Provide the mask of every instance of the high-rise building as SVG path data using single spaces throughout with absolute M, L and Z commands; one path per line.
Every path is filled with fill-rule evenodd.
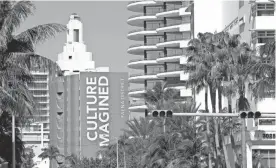
M 254 49 L 258 49 L 259 46 L 267 43 L 275 41 L 276 19 L 275 5 L 275 1 L 271 0 L 256 0 L 248 1 L 241 0 L 237 1 L 223 1 L 223 25 L 225 26 L 224 31 L 228 32 L 231 34 L 240 34 L 241 38 L 241 41 L 248 43 Z M 275 168 L 275 133 L 276 128 L 275 123 L 275 118 L 261 118 L 256 121 L 252 121 L 248 120 L 247 125 L 248 130 L 252 136 L 251 137 L 251 144 L 247 144 L 247 163 L 248 167 L 252 167 L 252 156 L 254 152 L 262 154 L 263 158 L 261 162 L 262 167 Z M 267 113 L 274 114 L 276 113 L 275 95 L 275 91 L 274 89 L 274 93 L 268 96 L 262 100 L 257 102 L 251 99 L 251 92 L 246 92 L 247 97 L 249 101 L 252 111 L 259 111 L 263 114 Z M 256 130 L 262 131 L 257 133 Z
M 34 119 L 34 122 L 22 129 L 21 133 L 22 135 L 22 139 L 25 144 L 25 147 L 30 147 L 34 150 L 35 158 L 34 156 L 34 161 L 37 165 L 36 166 L 40 168 L 46 168 L 48 164 L 49 166 L 49 161 L 50 160 L 46 159 L 42 161 L 42 159 L 38 158 L 38 155 L 42 153 L 42 149 L 48 147 L 50 141 L 49 138 L 50 131 L 49 122 L 49 72 L 45 72 L 45 71 L 40 70 L 38 71 L 33 71 L 30 73 L 34 76 L 34 81 L 30 84 L 28 84 L 28 87 L 34 98 L 35 104 L 36 102 L 35 111 L 33 115 Z
M 140 28 L 131 31 L 127 34 L 128 39 L 136 41 L 141 44 L 131 45 L 127 51 L 130 54 L 138 56 L 141 58 L 130 60 L 128 67 L 132 69 L 140 70 L 140 73 L 130 74 L 129 81 L 133 87 L 136 83 L 141 86 L 134 89 L 130 89 L 129 94 L 130 97 L 141 98 L 140 102 L 137 100 L 132 103 L 129 109 L 133 112 L 143 112 L 148 109 L 143 100 L 142 101 L 142 96 L 146 89 L 152 88 L 156 82 L 166 82 L 168 87 L 174 88 L 179 90 L 179 94 L 182 98 L 182 101 L 188 100 L 192 98 L 192 88 L 184 88 L 184 83 L 188 78 L 188 74 L 185 74 L 181 66 L 186 63 L 187 58 L 182 56 L 185 54 L 185 49 L 188 45 L 188 42 L 193 38 L 194 32 L 193 1 L 161 1 L 150 0 L 146 1 L 132 1 L 128 4 L 127 9 L 134 12 L 138 12 L 141 14 L 130 16 L 127 22 L 129 25 Z M 143 116 L 144 116 L 144 113 L 139 113 Z
M 86 47 L 83 41 L 83 30 L 80 18 L 77 14 L 72 14 L 67 25 L 68 30 L 67 39 L 63 52 L 59 54 L 57 62 L 64 74 L 64 76 L 57 77 L 53 79 L 50 85 L 50 144 L 55 146 L 59 149 L 60 153 L 66 156 L 74 154 L 80 157 L 97 157 L 97 152 L 101 147 L 106 146 L 111 142 L 115 141 L 118 136 L 122 134 L 122 129 L 126 127 L 126 122 L 129 118 L 128 105 L 128 83 L 127 79 L 128 75 L 126 72 L 109 72 L 109 68 L 104 67 L 96 68 L 92 57 L 92 53 L 86 51 Z

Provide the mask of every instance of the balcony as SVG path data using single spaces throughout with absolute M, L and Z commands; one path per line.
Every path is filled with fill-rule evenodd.
M 134 15 L 129 17 L 127 21 L 128 24 L 132 26 L 134 26 L 143 27 L 144 25 L 144 21 L 154 20 L 158 20 L 156 16 L 155 17 L 155 13 L 143 13 L 145 14 Z
M 159 78 L 172 77 L 181 77 L 179 76 L 183 73 L 184 75 L 183 68 L 181 67 L 177 67 L 173 69 L 166 70 L 157 74 L 158 79 Z
M 142 112 L 146 110 L 147 109 L 147 105 L 146 107 L 145 102 L 139 102 L 141 101 L 137 102 L 134 102 L 130 104 L 129 109 L 130 111 L 137 112 Z
M 136 88 L 134 89 L 130 89 L 128 94 L 130 97 L 134 97 L 138 98 L 143 97 L 143 94 L 146 93 L 146 92 L 145 88 Z
M 184 37 L 180 36 L 178 37 L 164 40 L 164 42 L 159 42 L 161 43 L 156 44 L 157 48 L 173 47 L 182 48 L 184 48 L 188 46 L 188 43 L 190 39 L 184 39 Z
M 171 62 L 179 62 L 183 56 L 185 54 L 182 52 L 177 53 L 167 54 L 166 56 L 162 55 L 164 56 L 159 56 L 159 58 L 157 58 L 157 62 L 159 63 L 163 63 L 168 62 L 166 63 Z
M 129 61 L 128 67 L 134 69 L 144 69 L 144 66 L 147 65 L 154 65 L 158 64 L 155 58 L 151 58 L 145 59 L 147 58 L 143 58 L 139 59 L 133 59 Z
M 127 36 L 128 39 L 138 41 L 142 41 L 144 40 L 144 36 L 147 35 L 154 35 L 163 34 L 161 33 L 157 33 L 156 28 L 149 28 L 147 29 L 138 29 L 130 31 Z
M 255 22 L 256 24 L 255 29 L 258 30 L 275 30 L 276 24 L 275 19 L 276 21 L 276 16 L 256 16 L 256 20 Z
M 172 23 L 164 24 L 163 27 L 161 25 L 159 29 L 158 27 L 156 30 L 158 33 L 165 32 L 184 32 L 191 31 L 191 26 L 190 21 L 186 21 L 188 22 L 180 22 Z
M 144 83 L 145 80 L 156 80 L 160 79 L 155 75 L 159 72 L 153 72 L 149 73 L 143 73 L 135 74 L 131 74 L 128 80 L 130 81 L 128 82 L 135 83 L 142 83 L 140 84 Z
M 171 17 L 175 17 L 180 16 L 180 8 L 184 7 L 182 6 L 173 6 L 175 7 L 165 9 L 161 12 L 156 14 L 156 15 L 158 18 Z
M 149 50 L 156 50 L 157 48 L 155 44 L 134 44 L 136 45 L 131 45 L 127 51 L 129 54 L 138 55 L 144 55 L 144 51 Z
M 127 8 L 129 11 L 138 12 L 143 12 L 144 6 L 152 6 L 157 4 L 159 3 L 153 0 L 141 0 L 139 1 L 132 1 L 128 3 Z

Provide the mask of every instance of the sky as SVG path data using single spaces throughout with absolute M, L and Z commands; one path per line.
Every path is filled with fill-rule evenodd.
M 127 65 L 130 59 L 140 58 L 138 56 L 127 54 L 128 47 L 133 44 L 137 44 L 138 42 L 127 39 L 127 35 L 130 30 L 136 29 L 139 27 L 133 27 L 128 25 L 127 22 L 128 16 L 138 14 L 127 10 L 128 1 L 34 1 L 36 8 L 33 16 L 31 16 L 23 23 L 18 31 L 23 31 L 29 28 L 40 24 L 51 23 L 55 23 L 68 24 L 69 16 L 73 13 L 77 13 L 81 18 L 84 30 L 84 43 L 86 44 L 88 52 L 92 52 L 96 67 L 109 66 L 111 71 L 116 72 L 129 72 L 131 73 L 136 71 L 128 68 Z M 196 14 L 195 21 L 196 27 L 195 25 L 196 32 L 212 32 L 221 30 L 221 9 L 220 0 L 195 0 L 195 10 Z M 40 45 L 36 49 L 37 53 L 56 61 L 57 59 L 57 55 L 62 52 L 66 39 L 66 33 L 59 33 L 56 37 L 51 39 Z

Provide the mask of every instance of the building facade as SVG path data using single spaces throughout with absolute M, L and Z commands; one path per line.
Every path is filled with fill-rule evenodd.
M 42 153 L 42 149 L 48 147 L 50 141 L 50 137 L 49 114 L 49 72 L 41 71 L 43 70 L 39 70 L 37 71 L 33 71 L 31 72 L 34 78 L 34 79 L 33 83 L 28 84 L 28 87 L 33 96 L 35 103 L 36 103 L 35 110 L 33 117 L 34 117 L 34 122 L 29 125 L 31 126 L 28 126 L 22 129 L 21 133 L 22 137 L 22 141 L 25 143 L 25 147 L 31 147 L 34 151 L 35 156 L 33 161 L 37 164 L 36 167 L 43 168 L 49 167 L 49 161 L 50 160 L 46 159 L 43 160 L 37 157 Z
M 92 58 L 92 53 L 86 51 L 86 47 L 83 41 L 83 28 L 80 17 L 76 14 L 72 14 L 67 25 L 68 31 L 67 36 L 67 40 L 62 53 L 58 55 L 57 63 L 61 68 L 65 76 L 59 76 L 54 78 L 50 85 L 50 144 L 56 146 L 60 151 L 60 153 L 66 156 L 74 154 L 80 157 L 97 157 L 97 151 L 103 147 L 116 140 L 122 133 L 122 129 L 126 128 L 126 122 L 129 118 L 128 103 L 129 105 L 128 94 L 128 73 L 110 72 L 108 67 L 102 67 L 96 68 L 95 63 Z
M 225 19 L 223 23 L 225 27 L 224 31 L 228 32 L 231 34 L 240 34 L 241 38 L 241 41 L 248 43 L 254 49 L 258 49 L 259 46 L 271 42 L 275 41 L 276 22 L 275 1 L 265 0 L 261 0 L 247 1 L 242 0 L 238 1 L 227 1 L 223 3 L 223 14 Z M 252 157 L 254 153 L 258 153 L 262 154 L 263 158 L 261 162 L 261 165 L 268 168 L 275 168 L 275 132 L 276 128 L 275 124 L 275 118 L 261 118 L 256 121 L 247 120 L 248 136 L 250 141 L 251 139 L 251 143 L 247 145 L 247 154 L 248 156 L 247 163 L 249 167 L 252 167 Z M 249 100 L 252 111 L 259 111 L 263 114 L 276 114 L 275 94 L 267 97 L 261 101 L 256 102 L 250 98 L 251 96 L 250 92 L 247 92 L 246 95 Z M 236 138 L 240 140 L 239 134 Z
M 134 89 L 130 89 L 129 96 L 140 100 L 133 101 L 129 109 L 132 112 L 143 112 L 148 109 L 141 97 L 145 93 L 146 89 L 151 89 L 155 84 L 157 82 L 167 83 L 169 87 L 174 88 L 179 90 L 179 95 L 182 97 L 183 101 L 188 100 L 192 98 L 192 89 L 184 87 L 185 80 L 188 80 L 188 74 L 185 75 L 181 65 L 186 63 L 186 59 L 183 55 L 190 39 L 193 38 L 193 24 L 193 1 L 158 1 L 151 0 L 147 1 L 133 1 L 128 4 L 127 9 L 134 12 L 138 12 L 141 14 L 131 16 L 127 21 L 128 25 L 140 28 L 132 31 L 127 34 L 128 39 L 136 41 L 141 44 L 137 44 L 130 46 L 127 53 L 141 57 L 139 58 L 130 60 L 128 67 L 132 69 L 138 70 L 141 72 L 134 74 L 130 74 L 129 81 L 132 85 L 141 85 Z M 144 116 L 144 113 L 139 113 L 143 116 Z

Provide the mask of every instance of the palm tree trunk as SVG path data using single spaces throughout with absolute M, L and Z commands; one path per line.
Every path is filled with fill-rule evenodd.
M 215 135 L 216 152 L 217 157 L 216 155 L 217 160 L 216 158 L 217 161 L 216 162 L 218 163 L 218 160 L 220 155 L 219 146 L 220 148 L 219 144 L 219 140 L 218 127 L 218 123 L 216 119 L 214 119 Z M 210 82 L 209 86 L 210 90 L 211 101 L 212 107 L 212 113 L 216 113 L 216 89 L 214 89 L 212 84 Z M 219 165 L 217 164 L 216 164 L 217 167 Z
M 222 146 L 224 154 L 226 164 L 226 168 L 231 168 L 231 165 L 230 164 L 228 155 L 227 150 L 225 144 L 224 137 L 223 133 L 222 135 L 220 131 L 220 133 L 222 141 Z M 218 95 L 219 107 L 219 111 L 222 111 L 222 88 L 223 87 L 219 86 L 218 91 Z
M 206 85 L 205 88 L 205 110 L 208 114 L 209 113 L 208 104 L 208 85 Z M 210 127 L 209 123 L 210 125 L 209 120 L 209 119 L 210 118 L 206 117 L 207 127 L 207 133 L 209 138 L 210 134 Z M 211 154 L 209 151 L 208 156 L 208 167 L 211 168 L 212 168 Z
M 222 143 L 224 155 L 226 164 L 226 168 L 231 168 L 231 165 L 230 164 L 228 155 L 225 142 L 224 139 L 224 137 L 222 137 Z
M 126 168 L 126 158 L 125 151 L 123 152 L 124 162 L 124 168 Z

